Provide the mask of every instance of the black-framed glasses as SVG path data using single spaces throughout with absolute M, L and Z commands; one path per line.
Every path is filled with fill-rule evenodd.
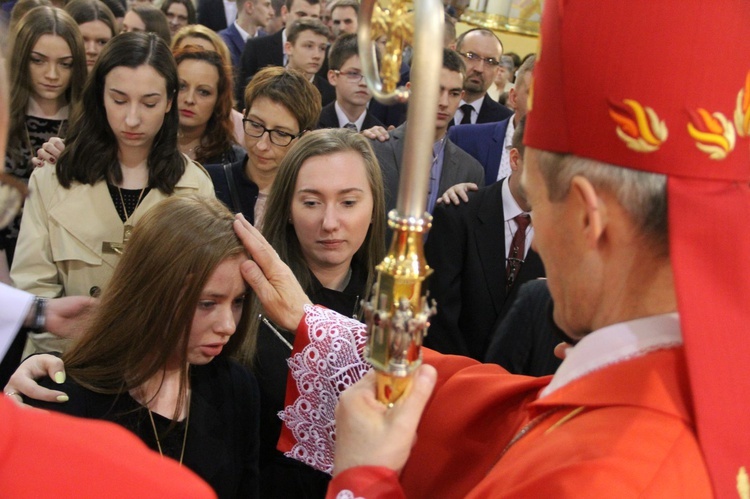
M 270 141 L 275 145 L 282 147 L 286 147 L 295 139 L 301 136 L 305 132 L 303 131 L 296 135 L 278 130 L 265 128 L 265 126 L 251 119 L 243 118 L 243 128 L 246 135 L 255 138 L 261 138 L 266 131 L 269 135 Z
M 0 229 L 4 228 L 10 223 L 20 210 L 23 201 L 28 195 L 28 187 L 21 181 L 9 173 L 0 172 Z
M 351 71 L 343 72 L 339 70 L 334 70 L 335 74 L 343 76 L 349 81 L 353 83 L 359 83 L 364 78 L 364 74 L 360 72 L 355 71 Z
M 468 52 L 464 53 L 462 52 L 458 52 L 461 56 L 471 61 L 479 63 L 479 62 L 483 62 L 492 67 L 497 67 L 501 62 L 494 58 L 485 58 L 472 52 Z

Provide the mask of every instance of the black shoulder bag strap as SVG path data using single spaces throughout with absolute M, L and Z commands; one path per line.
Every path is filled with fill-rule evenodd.
M 224 170 L 229 188 L 233 207 L 235 213 L 241 213 L 242 211 L 240 203 L 240 199 L 239 195 L 232 170 L 232 164 L 228 162 L 223 164 Z

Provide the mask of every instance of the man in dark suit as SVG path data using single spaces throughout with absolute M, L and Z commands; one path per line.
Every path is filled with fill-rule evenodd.
M 510 91 L 509 100 L 514 104 L 515 112 L 511 117 L 499 122 L 453 127 L 449 128 L 449 138 L 457 145 L 481 163 L 485 171 L 485 187 L 511 175 L 511 169 L 509 157 L 513 134 L 521 118 L 526 115 L 528 94 L 533 81 L 533 70 L 535 62 L 535 56 L 530 56 L 522 65 L 518 72 L 516 86 Z
M 483 361 L 495 323 L 508 312 L 521 283 L 545 275 L 539 256 L 530 248 L 533 237 L 533 227 L 524 227 L 525 239 L 523 246 L 513 260 L 508 257 L 517 242 L 514 238 L 519 230 L 518 216 L 528 215 L 530 209 L 519 184 L 522 167 L 523 120 L 514 134 L 511 161 L 513 172 L 509 178 L 471 194 L 469 202 L 459 205 L 440 205 L 435 209 L 432 229 L 425 247 L 425 254 L 429 264 L 435 271 L 428 284 L 431 296 L 437 301 L 438 306 L 424 344 L 443 353 L 460 354 Z M 512 279 L 508 269 L 514 262 L 521 267 Z
M 447 127 L 463 93 L 462 87 L 465 67 L 459 55 L 451 49 L 443 49 L 443 65 L 440 75 L 440 95 L 437 108 L 437 115 L 430 185 L 428 195 L 428 211 L 432 210 L 437 198 L 448 188 L 457 183 L 472 182 L 482 185 L 484 175 L 481 165 L 447 138 Z M 389 212 L 395 205 L 404 148 L 404 139 L 407 123 L 387 133 L 382 127 L 365 132 L 365 136 L 372 138 L 372 145 L 382 170 L 386 193 L 386 207 Z
M 238 86 L 237 99 L 240 104 L 244 101 L 242 91 L 257 71 L 267 66 L 286 66 L 286 59 L 284 48 L 287 38 L 287 27 L 272 35 L 248 39 L 241 57 L 240 83 Z M 297 18 L 308 17 L 319 18 L 321 8 L 319 0 L 287 0 L 282 9 L 282 16 L 286 26 L 290 26 Z
M 357 34 L 343 34 L 331 45 L 329 53 L 329 62 L 328 81 L 335 88 L 336 96 L 335 102 L 325 105 L 321 111 L 318 128 L 348 128 L 358 132 L 376 126 L 384 126 L 381 122 L 370 113 L 367 107 L 371 97 L 364 79 L 359 56 L 357 38 Z
M 553 375 L 561 363 L 561 359 L 555 356 L 554 349 L 562 340 L 563 336 L 556 334 L 557 328 L 552 319 L 552 299 L 545 279 L 535 279 L 521 285 L 509 311 L 494 328 L 484 362 L 499 364 L 511 373 L 533 376 Z
M 238 0 L 236 1 L 238 11 L 236 20 L 225 29 L 218 33 L 222 38 L 229 49 L 235 74 L 239 74 L 240 68 L 240 59 L 247 40 L 257 36 L 260 29 L 266 26 L 274 14 L 271 2 L 271 0 Z
M 494 101 L 487 95 L 487 91 L 494 81 L 498 68 L 503 49 L 501 42 L 491 30 L 483 28 L 476 28 L 463 33 L 456 41 L 456 50 L 464 60 L 467 72 L 464 84 L 465 94 L 453 118 L 453 124 L 470 124 L 496 122 L 506 119 L 513 114 L 511 110 Z
M 306 17 L 298 19 L 287 28 L 288 38 L 285 44 L 285 52 L 288 57 L 287 68 L 295 70 L 305 75 L 308 79 L 318 90 L 321 96 L 323 106 L 333 102 L 336 98 L 335 90 L 328 81 L 317 74 L 323 63 L 328 45 L 327 38 L 328 29 L 320 20 L 315 18 Z
M 197 13 L 198 23 L 203 25 L 217 32 L 227 28 L 233 21 L 236 16 L 238 7 L 232 4 L 233 9 L 228 13 L 223 0 L 198 0 Z M 234 4 L 233 0 L 231 3 Z

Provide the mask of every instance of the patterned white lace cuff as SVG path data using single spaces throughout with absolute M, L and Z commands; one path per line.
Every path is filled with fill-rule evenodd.
M 293 435 L 296 444 L 285 454 L 314 468 L 328 473 L 332 473 L 335 432 L 334 412 L 340 393 L 360 379 L 371 368 L 362 356 L 366 338 L 366 328 L 362 323 L 325 308 L 316 306 L 305 306 L 305 332 L 301 326 L 296 334 L 307 333 L 307 338 L 298 338 L 295 342 L 295 349 L 288 362 L 291 377 L 294 381 L 298 397 L 278 415 Z

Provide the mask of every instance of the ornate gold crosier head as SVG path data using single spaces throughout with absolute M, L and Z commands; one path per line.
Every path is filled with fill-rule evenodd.
M 385 104 L 390 104 L 396 102 L 406 102 L 410 92 L 404 87 L 397 88 L 400 77 L 400 71 L 405 48 L 413 43 L 414 33 L 414 5 L 412 1 L 406 0 L 381 0 L 377 2 L 363 2 L 361 11 L 367 19 L 360 19 L 359 41 L 363 70 L 369 87 L 376 99 Z M 380 70 L 377 70 L 375 46 L 371 41 L 383 41 L 383 47 Z M 365 9 L 370 10 L 370 16 L 366 16 Z
M 423 247 L 424 236 L 430 226 L 431 216 L 425 212 L 432 156 L 439 92 L 439 79 L 443 50 L 443 3 L 439 0 L 418 0 L 411 2 L 400 0 L 363 0 L 360 8 L 358 41 L 363 70 L 369 88 L 375 98 L 385 104 L 410 101 L 406 120 L 419 126 L 407 126 L 396 209 L 389 213 L 389 225 L 394 231 L 392 244 L 383 262 L 377 266 L 378 276 L 370 301 L 365 304 L 365 318 L 369 334 L 366 356 L 378 374 L 378 397 L 384 404 L 393 404 L 408 388 L 413 371 L 420 365 L 422 340 L 429 325 L 428 320 L 436 308 L 429 305 L 424 292 L 423 282 L 432 271 L 425 261 Z M 404 49 L 409 43 L 412 47 L 411 88 L 413 95 L 405 88 L 397 88 Z M 385 38 L 381 69 L 377 68 L 374 40 Z

